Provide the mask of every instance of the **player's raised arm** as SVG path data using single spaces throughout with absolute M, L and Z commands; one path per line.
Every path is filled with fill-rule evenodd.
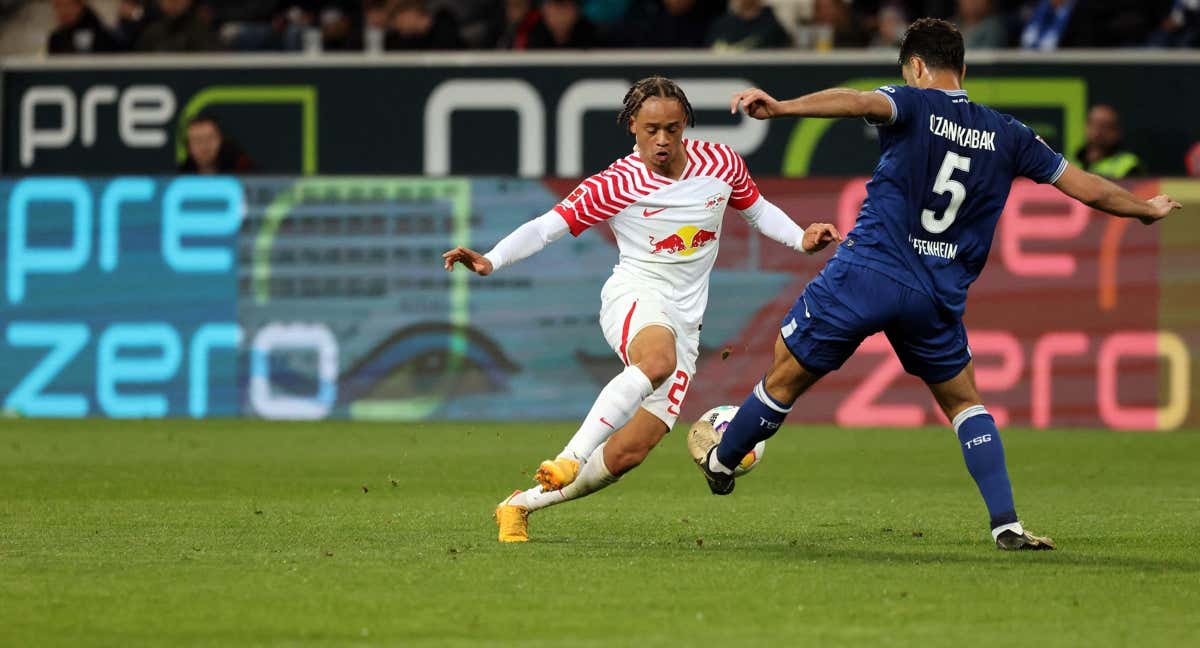
M 568 232 L 570 227 L 558 212 L 552 210 L 537 218 L 523 224 L 495 245 L 493 249 L 485 254 L 460 246 L 443 253 L 444 266 L 447 271 L 453 271 L 454 265 L 459 263 L 481 276 L 486 276 L 497 270 L 533 255 Z
M 1148 225 L 1168 215 L 1171 210 L 1182 208 L 1181 204 L 1166 195 L 1158 195 L 1148 200 L 1142 199 L 1112 182 L 1104 178 L 1068 164 L 1060 177 L 1054 184 L 1060 191 L 1091 207 L 1121 217 L 1135 218 Z
M 889 122 L 894 118 L 893 103 L 879 91 L 862 91 L 845 88 L 832 88 L 789 100 L 779 101 L 761 89 L 752 88 L 734 95 L 731 101 L 731 112 L 736 113 L 739 107 L 749 116 L 758 119 L 764 119 L 790 116 L 831 118 L 852 117 L 865 117 L 875 122 Z

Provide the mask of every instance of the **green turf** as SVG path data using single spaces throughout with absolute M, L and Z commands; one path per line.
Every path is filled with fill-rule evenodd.
M 1200 638 L 1200 433 L 1144 435 L 1075 431 L 1006 431 L 1005 440 L 1020 513 L 1031 529 L 1053 535 L 1061 549 L 1052 553 L 1001 554 L 991 546 L 983 507 L 948 430 L 876 430 L 789 427 L 769 443 L 763 465 L 728 498 L 711 497 L 685 453 L 683 433 L 672 434 L 641 468 L 604 493 L 534 515 L 532 543 L 505 547 L 496 543 L 491 511 L 496 501 L 529 479 L 521 472 L 562 446 L 570 425 L 456 424 L 393 425 L 336 423 L 40 421 L 0 421 L 0 645 L 519 645 L 880 645 L 1187 646 Z

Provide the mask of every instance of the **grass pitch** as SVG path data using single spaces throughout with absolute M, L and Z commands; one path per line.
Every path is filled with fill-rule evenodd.
M 533 515 L 533 543 L 499 546 L 490 512 L 501 497 L 530 482 L 526 473 L 563 445 L 571 424 L 362 424 L 338 423 L 43 421 L 0 421 L 0 645 L 530 645 L 992 645 L 1196 645 L 1200 621 L 1200 433 L 1144 435 L 1099 432 L 1006 430 L 1004 436 L 1020 514 L 1030 528 L 1058 540 L 1058 552 L 1003 554 L 991 547 L 983 506 L 948 430 L 880 430 L 788 426 L 769 443 L 763 464 L 728 498 L 711 497 L 685 452 L 683 431 L 672 434 L 643 466 L 603 493 Z

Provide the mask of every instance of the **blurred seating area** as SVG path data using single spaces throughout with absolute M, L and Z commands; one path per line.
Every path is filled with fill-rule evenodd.
M 349 52 L 635 48 L 690 48 L 734 51 L 787 48 L 820 51 L 850 48 L 894 49 L 907 23 L 919 16 L 936 16 L 954 20 L 963 31 L 969 49 L 1006 48 L 1046 51 L 1068 48 L 1157 47 L 1200 47 L 1200 0 L 35 0 L 0 0 L 0 29 L 6 34 L 45 34 L 41 51 L 51 55 L 127 52 Z M 5 53 L 37 54 L 39 50 L 12 52 L 15 35 Z

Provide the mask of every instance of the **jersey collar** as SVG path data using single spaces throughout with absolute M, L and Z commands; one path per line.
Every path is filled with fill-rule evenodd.
M 652 177 L 661 182 L 673 184 L 688 177 L 689 173 L 692 170 L 693 164 L 690 141 L 685 139 L 683 143 L 685 152 L 685 166 L 678 180 L 660 174 L 642 160 L 635 148 L 630 158 L 645 169 Z

